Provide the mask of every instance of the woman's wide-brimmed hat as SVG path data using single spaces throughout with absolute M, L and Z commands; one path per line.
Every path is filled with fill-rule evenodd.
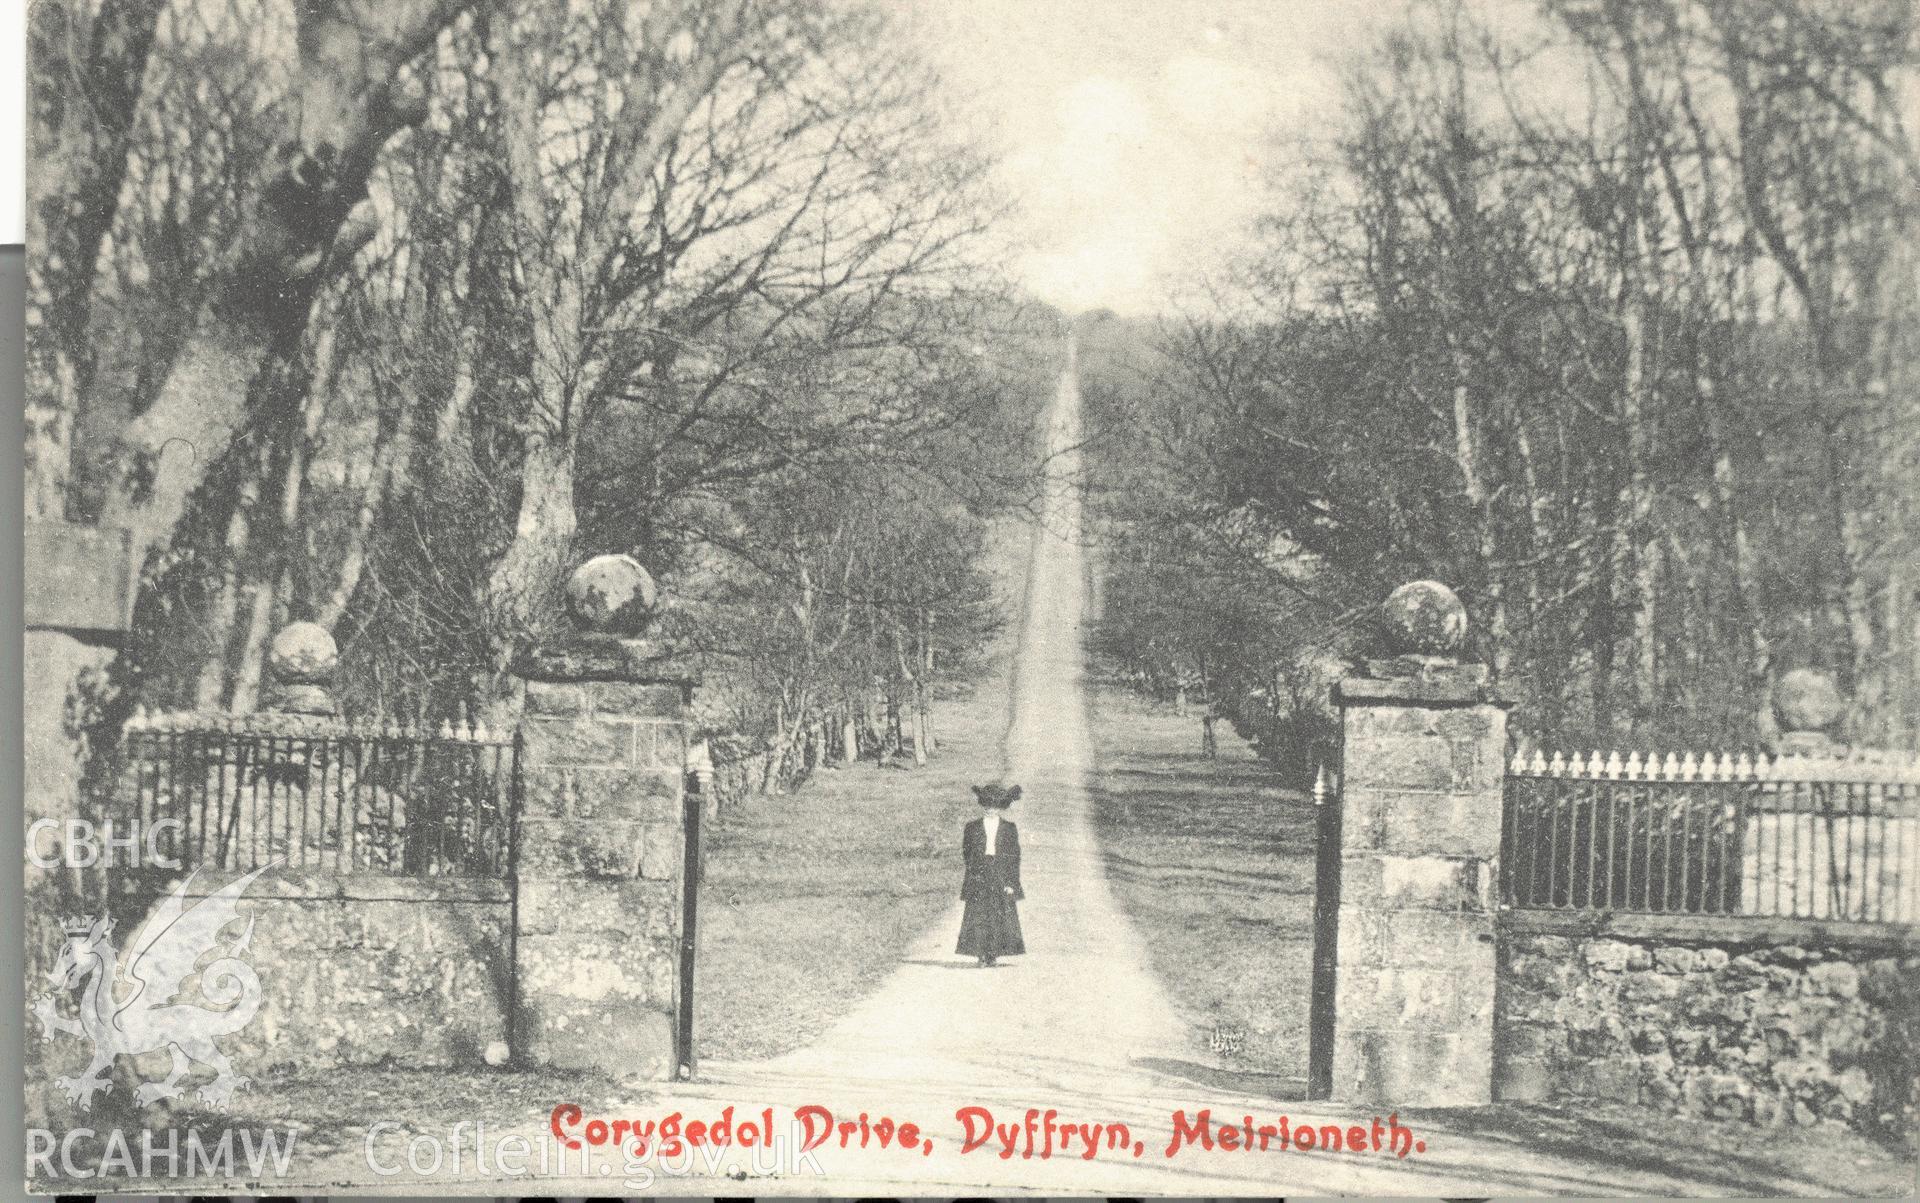
M 1009 786 L 995 784 L 973 786 L 972 789 L 979 803 L 983 806 L 995 808 L 1006 808 L 1021 797 L 1022 790 L 1018 784 Z

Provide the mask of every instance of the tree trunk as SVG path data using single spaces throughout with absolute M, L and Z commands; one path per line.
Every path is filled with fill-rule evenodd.
M 1497 566 L 1497 545 L 1490 496 L 1481 472 L 1468 383 L 1469 365 L 1457 346 L 1453 348 L 1455 383 L 1450 396 L 1456 461 L 1462 476 L 1465 495 L 1474 515 L 1477 553 L 1485 575 L 1484 588 L 1487 603 L 1488 631 L 1495 681 L 1506 680 L 1511 658 L 1502 570 Z
M 783 718 L 779 735 L 776 741 L 776 754 L 769 783 L 769 793 L 784 794 L 787 781 L 800 769 L 804 769 L 807 752 L 817 725 L 809 716 L 813 704 L 807 692 L 803 691 L 790 716 Z
M 208 645 L 195 686 L 195 710 L 210 712 L 221 709 L 226 696 L 231 642 L 238 613 L 243 567 L 251 545 L 254 520 L 260 500 L 260 485 L 270 468 L 270 446 L 261 445 L 256 466 L 241 483 L 226 526 L 219 571 L 203 623 Z
M 233 714 L 249 714 L 258 707 L 267 651 L 277 627 L 277 618 L 291 583 L 289 570 L 284 566 L 274 578 L 257 581 L 250 601 L 248 622 L 244 632 L 241 654 L 235 672 L 229 708 Z
M 773 793 L 783 759 L 787 751 L 789 737 L 785 698 L 776 700 L 776 730 L 768 748 L 757 792 L 764 794 Z
M 397 415 L 390 425 L 384 424 L 376 439 L 369 476 L 332 585 L 314 609 L 313 621 L 331 631 L 335 628 L 357 590 L 365 565 L 372 534 L 395 476 L 395 466 L 408 460 L 412 453 L 412 439 L 406 435 L 407 415 Z
M 1711 463 L 1708 486 L 1709 512 L 1714 515 L 1734 601 L 1732 619 L 1744 632 L 1748 663 L 1744 676 L 1748 701 L 1765 696 L 1771 671 L 1772 651 L 1766 616 L 1760 612 L 1749 535 L 1740 502 L 1731 440 L 1721 413 L 1718 381 L 1708 343 L 1712 327 L 1721 318 L 1702 224 L 1720 218 L 1713 167 L 1715 156 L 1705 123 L 1701 120 L 1685 78 L 1679 81 L 1678 100 L 1691 136 L 1701 195 L 1697 204 L 1689 206 L 1674 143 L 1662 138 L 1655 141 L 1663 181 L 1674 213 L 1697 210 L 1696 219 L 1676 223 L 1688 267 L 1687 294 L 1698 325 L 1690 346 L 1694 389 Z M 1737 304 L 1729 297 L 1727 319 L 1731 325 Z M 1761 716 L 1750 711 L 1747 719 L 1757 723 Z
M 888 750 L 885 746 L 885 728 L 882 709 L 884 701 L 879 695 L 877 683 L 869 685 L 860 702 L 859 719 L 863 732 L 869 737 L 871 744 L 866 750 L 875 756 L 877 761 L 884 758 Z
M 194 490 L 240 428 L 253 382 L 273 355 L 293 359 L 317 288 L 338 265 L 348 260 L 374 233 L 371 217 L 351 225 L 347 219 L 367 195 L 367 185 L 382 150 L 394 135 L 425 117 L 425 106 L 405 93 L 404 70 L 466 6 L 458 0 L 411 0 L 383 5 L 306 4 L 297 6 L 296 124 L 263 165 L 248 192 L 249 210 L 210 285 L 210 297 L 153 401 L 122 433 L 117 476 L 102 503 L 103 516 L 133 529 L 137 554 L 147 555 L 168 544 Z
M 86 29 L 74 27 L 85 6 L 50 2 L 29 7 L 29 79 L 37 85 L 28 110 L 35 169 L 27 175 L 27 239 L 36 249 L 27 271 L 28 328 L 36 332 L 27 347 L 26 470 L 27 514 L 56 519 L 65 516 L 76 415 L 92 394 L 95 360 L 90 322 L 102 247 L 117 211 L 131 135 L 163 0 L 103 0 Z M 69 48 L 83 48 L 78 62 L 68 55 Z
M 1696 370 L 1696 390 L 1701 400 L 1705 428 L 1712 460 L 1710 475 L 1711 498 L 1725 545 L 1735 612 L 1734 620 L 1744 626 L 1748 658 L 1746 682 L 1752 700 L 1764 696 L 1771 673 L 1772 651 L 1766 616 L 1760 612 L 1751 542 L 1738 497 L 1738 486 L 1732 447 L 1718 411 L 1716 384 L 1704 367 Z
M 251 713 L 257 705 L 268 646 L 280 622 L 294 579 L 293 562 L 303 551 L 299 537 L 307 471 L 312 449 L 326 420 L 335 377 L 333 369 L 334 336 L 329 330 L 316 339 L 312 365 L 301 365 L 301 435 L 286 452 L 286 466 L 279 493 L 274 544 L 270 554 L 256 569 L 248 623 L 234 677 L 229 708 L 235 714 Z
M 923 680 L 914 676 L 914 764 L 925 764 L 931 751 L 927 743 L 927 686 Z
M 1540 558 L 1549 541 L 1543 516 L 1546 500 L 1542 490 L 1526 415 L 1522 412 L 1516 421 L 1514 438 L 1525 492 L 1526 538 L 1524 553 L 1528 567 L 1522 575 L 1523 611 L 1521 627 L 1526 633 L 1526 662 L 1536 669 L 1543 661 L 1540 638 L 1542 601 L 1541 579 L 1543 568 Z M 1557 656 L 1550 663 L 1557 665 L 1551 715 L 1542 715 L 1548 726 L 1557 728 L 1563 719 L 1565 694 L 1570 683 L 1562 678 L 1566 660 Z M 1536 670 L 1534 696 L 1540 700 Z
M 570 561 L 577 523 L 574 501 L 574 451 L 569 441 L 534 434 L 528 438 L 521 474 L 521 492 L 513 540 L 489 576 L 486 598 L 498 672 L 503 673 L 518 642 L 537 629 L 556 609 Z
M 855 705 L 849 701 L 844 714 L 842 725 L 842 734 L 841 757 L 843 765 L 850 767 L 857 763 L 859 758 L 859 746 Z
M 1619 490 L 1613 480 L 1607 480 L 1608 487 L 1600 490 L 1596 506 L 1596 537 L 1604 541 L 1607 552 L 1596 557 L 1596 576 L 1592 586 L 1591 629 L 1588 640 L 1593 650 L 1594 665 L 1590 686 L 1592 738 L 1612 742 L 1615 699 L 1615 675 L 1619 637 L 1618 570 L 1621 562 L 1617 547 Z
M 1641 734 L 1652 721 L 1658 699 L 1657 598 L 1661 549 L 1654 523 L 1654 496 L 1648 467 L 1653 451 L 1649 428 L 1650 373 L 1647 364 L 1648 300 L 1642 288 L 1634 286 L 1622 317 L 1627 346 L 1627 359 L 1623 388 L 1622 421 L 1626 429 L 1627 483 L 1625 502 L 1623 570 L 1627 579 L 1633 661 L 1631 702 L 1633 731 Z
M 1652 722 L 1658 698 L 1657 600 L 1661 549 L 1654 523 L 1655 497 L 1649 469 L 1653 450 L 1652 423 L 1655 374 L 1649 360 L 1657 302 L 1651 286 L 1660 268 L 1649 246 L 1648 189 L 1661 135 L 1654 127 L 1642 63 L 1638 9 L 1624 0 L 1609 0 L 1605 13 L 1619 40 L 1627 84 L 1624 172 L 1619 183 L 1627 202 L 1619 260 L 1619 322 L 1626 351 L 1620 410 L 1626 460 L 1624 514 L 1614 545 L 1617 573 L 1626 589 L 1632 663 L 1629 692 L 1632 729 L 1637 734 Z
M 933 612 L 931 608 L 922 610 L 921 633 L 921 669 L 916 678 L 917 686 L 916 700 L 921 728 L 925 735 L 929 755 L 938 749 L 937 737 L 933 731 L 930 716 L 930 696 L 935 668 L 935 655 L 933 641 Z
M 1870 742 L 1889 738 L 1897 729 L 1900 701 L 1894 668 L 1901 631 L 1898 595 L 1902 578 L 1900 552 L 1887 547 L 1887 537 L 1871 538 L 1862 528 L 1885 532 L 1903 531 L 1900 498 L 1891 480 L 1877 481 L 1866 489 L 1848 487 L 1866 456 L 1847 456 L 1831 486 L 1839 513 L 1840 541 L 1845 560 L 1844 605 L 1854 683 L 1848 720 L 1857 739 Z M 1898 410 L 1899 403 L 1890 395 L 1889 380 L 1896 360 L 1896 327 L 1908 302 L 1900 295 L 1897 283 L 1911 282 L 1916 255 L 1906 234 L 1912 221 L 1903 210 L 1885 260 L 1862 288 L 1868 294 L 1862 306 L 1870 320 L 1862 361 L 1852 374 L 1860 397 L 1879 409 Z M 1871 580 L 1876 563 L 1885 564 L 1885 578 L 1879 583 L 1889 596 L 1881 608 L 1885 634 L 1884 647 L 1874 628 L 1874 601 Z M 1851 422 L 1844 412 L 1835 422 Z M 1869 441 L 1856 436 L 1854 447 Z
M 1836 495 L 1835 507 L 1841 574 L 1839 594 L 1846 641 L 1846 685 L 1850 701 L 1848 719 L 1851 723 L 1864 716 L 1876 715 L 1882 702 L 1879 675 L 1874 671 L 1875 643 L 1866 566 L 1870 556 L 1862 531 L 1862 515 L 1842 497 L 1844 488 L 1837 479 L 1828 486 Z M 1838 471 L 1848 471 L 1844 462 Z

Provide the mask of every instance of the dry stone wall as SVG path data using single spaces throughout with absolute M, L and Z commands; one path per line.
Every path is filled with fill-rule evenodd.
M 1771 942 L 1670 940 L 1507 930 L 1501 938 L 1496 1026 L 1496 1091 L 1502 1099 L 1564 1100 L 1597 1099 L 1633 1103 L 1666 1113 L 1776 1125 L 1838 1124 L 1913 1143 L 1916 1124 L 1916 1050 L 1920 1043 L 1920 949 L 1781 945 Z

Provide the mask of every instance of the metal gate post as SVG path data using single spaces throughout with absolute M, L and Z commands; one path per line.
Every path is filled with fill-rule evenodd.
M 1324 764 L 1318 767 L 1312 791 L 1316 822 L 1316 889 L 1313 916 L 1313 943 L 1309 1028 L 1308 1099 L 1330 1099 L 1332 1091 L 1335 1014 L 1335 978 L 1339 905 L 1341 829 L 1338 791 Z
M 681 917 L 676 1008 L 675 1055 L 679 1078 L 690 1079 L 697 1071 L 697 1055 L 694 1036 L 695 978 L 698 897 L 703 864 L 702 845 L 702 818 L 707 799 L 704 787 L 698 792 L 690 790 L 683 792 L 683 848 Z

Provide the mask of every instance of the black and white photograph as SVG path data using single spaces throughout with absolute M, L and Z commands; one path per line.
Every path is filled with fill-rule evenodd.
M 1920 11 L 1917 0 L 9 0 L 24 5 L 24 327 L 21 1010 L 24 1191 L 101 1198 L 1912 1197 L 1920 1153 Z

